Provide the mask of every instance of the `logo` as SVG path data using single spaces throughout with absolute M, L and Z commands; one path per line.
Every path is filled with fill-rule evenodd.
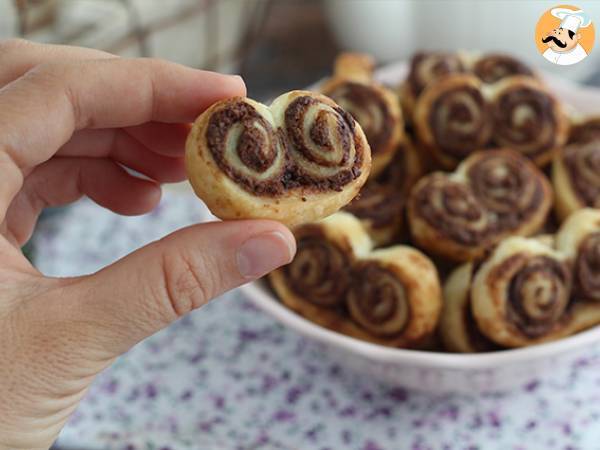
M 595 36 L 595 29 L 590 17 L 584 10 L 575 6 L 567 5 L 559 5 L 546 11 L 540 18 L 536 26 L 535 39 L 538 50 L 547 61 L 559 65 L 571 65 L 579 62 L 586 58 L 593 48 Z

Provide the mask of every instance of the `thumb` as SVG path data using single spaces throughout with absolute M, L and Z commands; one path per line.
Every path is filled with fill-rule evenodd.
M 293 234 L 278 222 L 262 221 L 241 221 L 217 222 L 192 226 L 178 231 L 135 252 L 95 274 L 81 279 L 67 287 L 66 298 L 80 297 L 77 302 L 68 302 L 75 307 L 75 319 L 98 329 L 90 331 L 107 358 L 119 355 L 141 340 L 191 311 L 204 305 L 212 298 L 239 285 L 260 277 L 280 266 L 290 262 L 296 250 Z

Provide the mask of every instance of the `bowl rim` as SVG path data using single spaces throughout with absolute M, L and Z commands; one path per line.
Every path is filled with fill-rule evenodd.
M 463 371 L 475 370 L 496 369 L 500 366 L 514 365 L 527 361 L 543 359 L 556 356 L 582 347 L 600 342 L 600 326 L 551 342 L 531 346 L 484 353 L 452 353 L 394 348 L 368 342 L 327 329 L 301 316 L 285 306 L 267 289 L 265 280 L 258 280 L 240 287 L 242 293 L 258 307 L 285 325 L 304 335 L 323 343 L 342 349 L 379 363 L 406 365 L 410 364 L 416 367 Z

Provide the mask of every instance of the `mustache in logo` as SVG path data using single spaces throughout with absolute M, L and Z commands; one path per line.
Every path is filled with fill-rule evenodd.
M 545 43 L 550 42 L 548 41 L 553 41 L 557 46 L 561 48 L 565 48 L 567 44 L 562 42 L 557 38 L 554 36 L 547 36 L 546 38 L 542 38 L 542 42 Z

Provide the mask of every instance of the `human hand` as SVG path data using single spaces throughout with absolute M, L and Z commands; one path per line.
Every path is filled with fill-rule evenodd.
M 97 50 L 34 44 L 17 40 L 0 42 L 0 238 L 0 432 L 0 449 L 48 449 L 97 374 L 133 345 L 225 291 L 260 276 L 290 261 L 296 249 L 292 234 L 283 225 L 269 221 L 235 221 L 192 226 L 172 234 L 133 253 L 93 275 L 63 279 L 44 277 L 23 256 L 19 247 L 28 240 L 43 207 L 71 203 L 83 195 L 120 214 L 140 214 L 150 211 L 160 200 L 160 183 L 184 180 L 183 151 L 189 123 L 208 106 L 219 99 L 246 93 L 241 79 L 188 68 L 172 63 L 147 59 L 123 59 Z M 121 165 L 148 176 L 148 180 L 129 175 Z

